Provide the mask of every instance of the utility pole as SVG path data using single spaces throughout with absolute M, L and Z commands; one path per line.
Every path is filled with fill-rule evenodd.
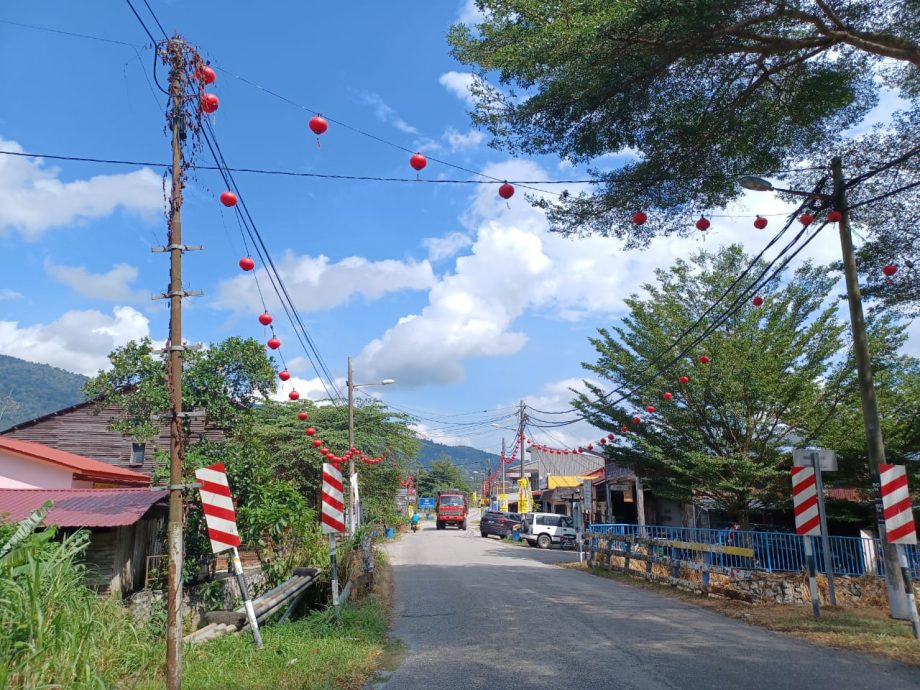
M 354 389 L 352 363 L 350 355 L 347 361 L 348 415 L 348 449 L 354 448 Z M 352 487 L 352 478 L 354 474 L 354 458 L 349 454 L 348 466 L 349 482 L 348 480 L 349 494 L 349 507 L 348 530 L 349 535 L 354 535 L 356 528 L 356 522 L 354 494 Z
M 523 400 L 520 401 L 519 438 L 518 438 L 520 449 L 520 476 L 518 490 L 518 512 L 526 512 L 521 510 L 524 489 L 527 484 L 525 477 L 525 442 L 524 438 L 525 430 L 525 405 Z M 527 512 L 531 512 L 531 508 L 529 498 L 527 501 Z
M 894 618 L 908 620 L 911 616 L 906 593 L 911 586 L 910 580 L 905 581 L 900 566 L 897 546 L 888 542 L 881 504 L 879 465 L 885 463 L 885 452 L 874 386 L 869 349 L 849 220 L 841 157 L 833 157 L 831 164 L 833 180 L 833 198 L 836 208 L 843 215 L 838 223 L 853 340 L 854 355 L 857 367 L 858 381 L 867 446 L 867 453 L 875 489 L 878 529 L 884 558 L 886 585 L 888 592 L 890 613 Z
M 501 466 L 501 485 L 500 493 L 508 493 L 506 489 L 505 464 L 506 443 L 504 437 L 502 437 L 502 441 Z
M 183 364 L 182 317 L 182 260 L 181 211 L 184 182 L 183 155 L 181 143 L 185 128 L 185 75 L 187 68 L 184 42 L 176 36 L 166 43 L 166 55 L 170 65 L 169 86 L 172 109 L 170 116 L 172 133 L 172 178 L 167 249 L 170 254 L 170 277 L 168 295 L 170 302 L 170 314 L 168 350 L 168 383 L 170 402 L 170 471 L 168 527 L 167 664 L 167 686 L 169 690 L 179 690 L 181 686 L 182 656 L 182 618 L 181 614 L 183 545 L 183 504 L 181 483 L 183 466 L 182 411 L 182 368 Z

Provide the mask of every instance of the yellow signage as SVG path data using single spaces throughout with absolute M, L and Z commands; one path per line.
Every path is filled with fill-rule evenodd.
M 518 513 L 528 513 L 533 511 L 533 503 L 529 479 L 523 478 L 518 480 Z
M 499 510 L 503 512 L 508 512 L 508 494 L 498 494 Z

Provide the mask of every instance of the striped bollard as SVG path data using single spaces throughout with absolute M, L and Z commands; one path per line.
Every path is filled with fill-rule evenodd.
M 811 599 L 813 613 L 816 618 L 820 616 L 820 611 L 816 580 L 816 567 L 811 536 L 821 534 L 815 471 L 814 467 L 793 467 L 791 471 L 793 504 L 797 534 L 802 535 L 807 564 Z
M 896 546 L 909 609 L 914 637 L 920 640 L 920 622 L 913 590 L 911 574 L 907 559 L 905 546 L 909 544 L 917 545 L 916 525 L 913 516 L 911 498 L 909 492 L 905 466 L 890 464 L 880 464 L 879 469 L 882 503 L 887 541 Z
M 330 463 L 323 463 L 322 476 L 323 481 L 322 486 L 321 528 L 323 532 L 328 534 L 330 551 L 330 567 L 332 591 L 332 599 L 336 617 L 340 619 L 340 609 L 336 553 L 336 535 L 345 532 L 342 473 L 338 466 Z

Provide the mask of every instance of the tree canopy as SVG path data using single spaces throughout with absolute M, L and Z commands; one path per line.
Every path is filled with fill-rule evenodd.
M 459 468 L 446 455 L 441 458 L 433 461 L 428 469 L 419 470 L 416 480 L 417 491 L 419 496 L 434 496 L 437 491 L 448 489 L 458 489 L 470 493 L 470 487 Z

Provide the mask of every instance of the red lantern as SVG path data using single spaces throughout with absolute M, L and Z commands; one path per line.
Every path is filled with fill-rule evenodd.
M 290 373 L 285 369 L 280 371 L 279 370 L 278 376 L 281 381 L 288 381 L 291 377 Z
M 762 296 L 758 295 L 752 299 L 752 304 L 757 307 L 758 307 L 762 306 L 764 302 L 764 298 Z
M 307 412 L 305 411 L 300 411 L 297 416 L 300 421 L 305 421 L 307 420 L 309 416 Z
M 321 446 L 323 442 L 319 439 L 315 439 L 312 441 L 312 445 L 317 448 Z
M 615 436 L 613 433 L 609 433 L 607 436 L 608 440 L 614 440 Z
M 240 259 L 239 264 L 240 268 L 245 271 L 249 271 L 253 270 L 255 266 L 255 262 L 252 258 L 247 256 Z
M 656 410 L 655 406 L 649 405 L 646 408 L 647 412 L 650 413 L 654 413 Z
M 898 266 L 894 264 L 888 264 L 883 267 L 882 271 L 885 276 L 890 277 L 894 276 L 898 270 Z
M 767 227 L 768 223 L 767 219 L 758 215 L 754 222 L 754 227 L 761 230 Z
M 222 204 L 227 207 L 233 207 L 237 205 L 238 201 L 237 195 L 230 191 L 225 191 L 220 194 L 219 200 Z
M 269 313 L 265 312 L 258 317 L 259 322 L 264 326 L 268 326 L 272 323 L 273 319 Z
M 582 447 L 578 447 L 577 452 L 579 453 L 583 453 L 585 449 Z
M 800 223 L 804 226 L 810 225 L 814 219 L 813 215 L 807 213 L 803 213 L 799 219 Z
M 606 445 L 607 443 L 607 439 L 605 438 L 601 438 L 598 442 L 602 445 Z
M 426 167 L 427 163 L 427 158 L 419 152 L 411 156 L 410 161 L 411 167 L 417 171 L 420 171 Z
M 627 433 L 629 430 L 628 426 L 624 425 L 621 428 L 621 432 L 623 433 Z
M 696 221 L 696 228 L 701 231 L 707 230 L 711 225 L 710 221 L 704 216 L 700 216 L 702 217 Z
M 209 65 L 201 65 L 195 72 L 195 78 L 207 84 L 215 83 L 216 78 L 216 73 Z
M 842 218 L 842 213 L 838 210 L 834 209 L 828 212 L 827 217 L 828 222 L 834 223 L 839 222 Z
M 274 336 L 267 341 L 267 345 L 269 348 L 274 350 L 279 348 L 281 345 L 281 341 Z
M 680 376 L 678 380 L 680 384 L 684 385 L 688 384 L 690 380 L 688 376 L 684 375 L 685 376 Z
M 305 431 L 306 435 L 310 436 L 314 436 L 316 432 L 315 428 L 311 427 L 308 427 Z
M 320 115 L 316 115 L 310 119 L 308 125 L 312 132 L 317 135 L 321 135 L 327 131 L 328 127 L 328 121 Z
M 325 456 L 331 455 L 331 451 L 329 449 L 325 447 L 321 447 L 320 449 L 320 453 Z
M 703 364 L 707 364 L 710 360 L 710 358 L 706 355 L 701 355 L 699 358 L 699 362 Z
M 638 425 L 639 424 L 642 422 L 641 418 L 637 416 L 634 416 L 633 419 L 633 423 Z
M 201 96 L 200 102 L 201 108 L 205 113 L 215 113 L 219 107 L 219 98 L 214 94 L 210 93 L 206 93 Z
M 663 400 L 668 401 L 672 399 L 673 395 L 672 393 L 668 391 L 663 394 Z
M 639 212 L 634 213 L 632 217 L 632 222 L 636 225 L 641 225 L 645 223 L 648 218 L 646 213 L 642 211 L 637 211 Z
M 513 186 L 506 181 L 499 188 L 498 192 L 500 197 L 507 200 L 511 198 L 514 194 L 515 190 Z
M 293 401 L 295 401 L 299 399 L 300 395 L 296 390 L 293 390 L 289 392 L 289 399 Z

